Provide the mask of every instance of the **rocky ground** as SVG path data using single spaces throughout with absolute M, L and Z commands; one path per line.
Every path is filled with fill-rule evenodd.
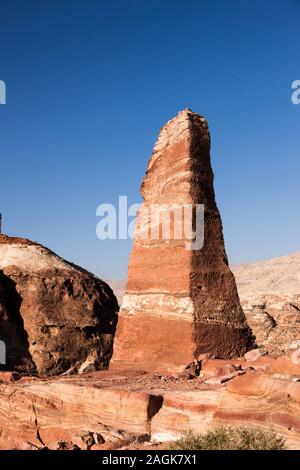
M 183 431 L 189 429 L 199 432 L 215 426 L 227 424 L 253 426 L 273 429 L 286 439 L 287 448 L 300 449 L 300 353 L 299 344 L 294 344 L 283 356 L 275 358 L 259 350 L 252 351 L 243 358 L 229 361 L 211 359 L 207 356 L 200 357 L 198 363 L 181 368 L 150 371 L 126 369 L 122 370 L 116 369 L 53 378 L 23 376 L 17 373 L 0 372 L 0 391 L 1 395 L 0 410 L 0 449 L 75 449 L 98 450 L 127 448 L 132 449 L 167 448 L 168 442 L 180 436 Z
M 273 429 L 286 439 L 288 449 L 300 449 L 300 347 L 297 276 L 299 255 L 249 265 L 233 267 L 247 320 L 255 332 L 258 344 L 265 347 L 247 353 L 244 357 L 231 360 L 218 360 L 202 354 L 195 363 L 176 367 L 153 364 L 152 369 L 140 367 L 134 369 L 129 365 L 121 370 L 116 365 L 107 371 L 99 371 L 78 373 L 78 368 L 64 370 L 63 375 L 52 377 L 25 372 L 0 372 L 0 449 L 49 449 L 72 450 L 80 449 L 93 450 L 118 449 L 166 449 L 171 441 L 189 429 L 200 432 L 218 425 L 242 425 Z M 24 256 L 23 269 L 36 255 L 35 266 L 41 266 L 40 274 L 34 276 L 36 284 L 45 278 L 45 261 L 54 263 L 55 275 L 67 267 L 71 273 L 73 268 L 38 245 L 31 245 L 31 256 Z M 17 285 L 22 277 L 17 268 L 20 251 L 15 259 L 16 241 L 8 240 L 14 251 L 2 248 L 2 270 L 4 276 L 14 276 Z M 21 310 L 29 336 L 34 335 L 37 328 L 26 310 Z M 3 310 L 6 305 L 0 288 L 0 303 L 2 307 L 2 322 L 13 320 Z M 121 301 L 123 287 L 120 281 L 115 292 Z M 25 279 L 32 279 L 34 269 L 28 269 Z M 19 249 L 29 246 L 22 240 L 17 243 Z M 27 295 L 24 281 L 18 289 Z M 289 290 L 284 276 L 292 281 Z M 280 274 L 275 276 L 273 271 L 277 265 Z M 71 297 L 69 302 L 76 302 L 76 297 Z M 261 290 L 257 290 L 261 276 Z M 31 349 L 33 358 L 35 349 Z

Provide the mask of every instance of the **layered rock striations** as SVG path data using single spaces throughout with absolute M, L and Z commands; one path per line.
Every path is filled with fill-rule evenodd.
M 65 261 L 46 248 L 24 239 L 8 237 L 0 235 L 0 339 L 6 344 L 6 364 L 1 366 L 2 369 L 23 371 L 49 375 L 62 373 L 69 370 L 80 371 L 107 368 L 110 360 L 117 317 L 118 306 L 116 298 L 108 285 L 90 273 Z
M 113 363 L 137 363 L 150 365 L 155 363 L 180 364 L 190 362 L 197 354 L 208 352 L 219 358 L 228 358 L 244 354 L 252 343 L 251 332 L 246 323 L 239 299 L 234 277 L 229 268 L 223 239 L 221 218 L 216 204 L 213 183 L 213 174 L 210 161 L 210 137 L 207 121 L 202 117 L 186 109 L 165 125 L 161 130 L 147 169 L 141 190 L 144 201 L 137 217 L 135 239 L 129 263 L 127 287 L 120 313 L 114 348 Z M 195 228 L 195 211 L 198 204 L 204 204 L 204 247 L 195 250 L 187 249 L 187 237 L 164 239 L 162 235 L 165 206 L 176 205 L 182 207 L 188 205 L 193 207 L 193 227 Z M 158 205 L 162 219 L 154 222 L 159 226 L 158 237 L 152 237 L 153 220 L 148 217 L 153 205 Z M 175 216 L 170 223 L 174 234 Z
M 23 377 L 19 374 L 0 373 L 0 421 L 1 425 L 0 449 L 73 449 L 100 450 L 129 448 L 145 448 L 146 440 L 156 450 L 160 448 L 170 448 L 167 442 L 181 437 L 184 430 L 191 430 L 197 433 L 224 425 L 260 428 L 267 431 L 271 429 L 284 438 L 288 449 L 299 449 L 300 441 L 300 371 L 295 355 L 289 356 L 287 351 L 285 357 L 262 356 L 258 359 L 250 362 L 241 358 L 229 360 L 202 359 L 200 376 L 190 379 L 170 377 L 139 370 L 113 370 L 93 372 L 87 374 L 46 378 Z M 165 441 L 164 445 L 156 445 Z

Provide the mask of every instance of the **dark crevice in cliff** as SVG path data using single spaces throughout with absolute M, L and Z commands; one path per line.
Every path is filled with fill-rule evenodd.
M 154 416 L 159 412 L 163 405 L 164 400 L 162 395 L 150 395 L 148 405 L 147 411 L 148 421 L 148 430 L 150 437 L 151 435 L 151 421 Z
M 2 308 L 0 312 L 0 339 L 5 343 L 6 349 L 6 364 L 0 365 L 1 370 L 29 370 L 34 373 L 36 372 L 36 367 L 29 350 L 29 346 L 28 335 L 25 329 L 23 320 L 20 311 L 21 305 L 23 300 L 16 288 L 16 283 L 1 271 L 0 272 L 0 281 L 3 289 L 2 292 Z

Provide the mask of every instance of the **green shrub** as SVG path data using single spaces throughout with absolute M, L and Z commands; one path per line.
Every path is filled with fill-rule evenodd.
M 197 434 L 191 431 L 186 432 L 181 438 L 173 442 L 170 446 L 170 450 L 280 450 L 284 449 L 284 440 L 276 435 L 275 431 L 269 430 L 263 430 L 255 428 L 248 428 L 242 427 L 238 428 L 228 427 L 220 427 L 201 434 Z

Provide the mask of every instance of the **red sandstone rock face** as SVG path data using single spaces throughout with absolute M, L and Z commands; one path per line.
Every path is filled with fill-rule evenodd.
M 280 354 L 287 349 L 289 344 L 300 338 L 300 294 L 295 295 L 291 294 L 286 295 L 282 294 L 278 295 L 268 293 L 262 294 L 256 293 L 252 293 L 241 298 L 241 302 L 248 322 L 256 338 L 256 343 L 264 347 L 270 352 Z
M 299 449 L 300 429 L 299 399 L 300 383 L 266 376 L 259 372 L 254 371 L 234 378 L 225 385 L 210 391 L 200 390 L 189 392 L 165 392 L 163 406 L 153 418 L 151 424 L 152 440 L 172 440 L 181 435 L 183 429 L 203 432 L 214 427 L 222 425 L 257 427 L 268 430 L 272 429 L 285 438 L 287 447 L 291 449 Z
M 50 449 L 72 449 L 75 445 L 82 449 L 105 449 L 120 448 L 130 443 L 150 439 L 154 441 L 168 441 L 178 438 L 186 429 L 201 432 L 220 425 L 255 427 L 274 430 L 286 439 L 287 449 L 300 449 L 300 368 L 295 369 L 288 355 L 277 359 L 263 355 L 251 364 L 254 369 L 249 368 L 249 363 L 241 358 L 232 360 L 207 360 L 202 367 L 200 376 L 190 380 L 163 376 L 139 370 L 108 370 L 79 375 L 43 378 L 0 375 L 0 449 L 34 449 L 46 447 Z M 293 371 L 299 374 L 294 376 L 282 375 Z M 269 366 L 264 369 L 262 361 Z
M 229 268 L 224 246 L 221 218 L 216 204 L 213 186 L 213 174 L 210 162 L 210 137 L 207 123 L 205 119 L 189 110 L 184 110 L 161 129 L 141 189 L 144 200 L 137 220 L 134 246 L 130 257 L 127 286 L 118 323 L 113 359 L 113 363 L 137 363 L 150 365 L 154 363 L 183 364 L 190 362 L 196 354 L 208 352 L 219 358 L 228 358 L 244 354 L 252 346 L 252 335 L 247 325 L 239 300 L 234 277 Z M 205 204 L 205 240 L 203 249 L 191 251 L 186 249 L 186 240 L 176 240 L 150 239 L 144 236 L 149 229 L 149 221 L 145 215 L 151 204 Z
M 117 301 L 108 285 L 88 272 L 65 261 L 47 249 L 30 241 L 0 236 L 0 337 L 7 345 L 7 363 L 1 369 L 27 371 L 50 375 L 63 373 L 70 369 L 78 371 L 107 368 L 112 352 L 112 346 L 118 308 Z

